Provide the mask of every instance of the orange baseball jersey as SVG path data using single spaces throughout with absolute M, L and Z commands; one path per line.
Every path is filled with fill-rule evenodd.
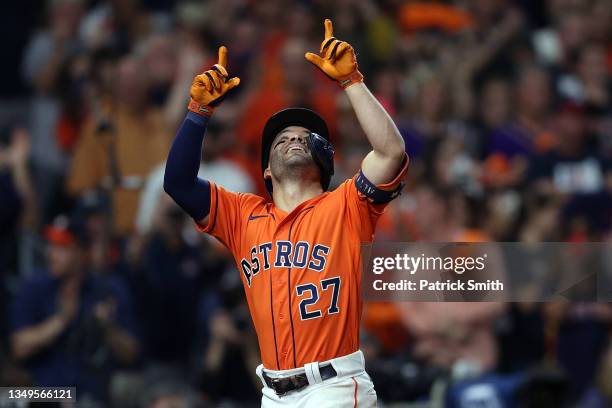
M 211 208 L 207 226 L 197 226 L 200 231 L 210 233 L 231 250 L 243 282 L 249 308 L 257 335 L 264 367 L 271 370 L 293 369 L 315 361 L 323 361 L 353 353 L 359 349 L 359 333 L 362 304 L 360 292 L 361 278 L 361 245 L 372 241 L 376 222 L 387 204 L 372 204 L 355 186 L 356 177 L 346 181 L 332 192 L 325 192 L 299 205 L 291 213 L 286 213 L 257 195 L 229 192 L 211 182 Z M 405 176 L 408 164 L 407 160 L 396 178 L 390 183 L 376 187 L 386 190 L 396 188 Z

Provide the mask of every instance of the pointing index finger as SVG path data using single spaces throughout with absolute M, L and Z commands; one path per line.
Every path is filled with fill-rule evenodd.
M 332 21 L 329 19 L 325 19 L 324 23 L 325 29 L 325 39 L 327 39 L 333 37 L 333 28 Z
M 218 64 L 224 67 L 227 67 L 227 53 L 228 51 L 226 47 L 225 46 L 221 46 L 219 49 L 218 54 Z

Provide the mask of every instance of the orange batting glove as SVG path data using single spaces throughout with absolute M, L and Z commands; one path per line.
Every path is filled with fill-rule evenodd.
M 342 88 L 346 88 L 356 83 L 363 82 L 363 75 L 359 72 L 355 52 L 352 46 L 345 42 L 337 40 L 333 35 L 333 26 L 330 19 L 326 19 L 324 23 L 325 29 L 325 37 L 320 48 L 320 56 L 309 52 L 305 54 L 305 58 L 310 62 L 316 66 L 330 78 L 337 81 Z
M 229 75 L 226 68 L 227 64 L 227 47 L 221 46 L 218 52 L 218 63 L 214 65 L 211 69 L 195 77 L 192 84 L 190 93 L 191 99 L 187 109 L 197 114 L 205 116 L 211 116 L 215 107 L 221 102 L 229 91 L 239 85 L 240 79 L 235 77 L 228 80 Z

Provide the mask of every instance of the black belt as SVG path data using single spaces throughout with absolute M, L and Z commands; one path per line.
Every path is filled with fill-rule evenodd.
M 297 374 L 289 377 L 277 378 L 271 378 L 263 371 L 263 377 L 267 386 L 275 390 L 276 394 L 280 396 L 284 395 L 291 391 L 295 391 L 300 390 L 309 385 L 308 379 L 305 373 Z M 332 378 L 337 376 L 337 372 L 330 363 L 326 365 L 318 367 L 322 381 Z

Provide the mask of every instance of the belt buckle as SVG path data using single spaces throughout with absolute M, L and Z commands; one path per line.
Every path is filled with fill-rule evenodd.
M 299 384 L 297 376 L 290 376 L 292 377 L 276 378 L 271 378 L 272 387 L 277 395 L 277 396 L 281 397 L 286 395 L 290 392 L 294 391 L 298 391 L 308 386 L 308 383 L 304 384 Z M 284 381 L 288 381 L 294 387 L 283 392 L 279 392 L 279 391 L 276 387 L 277 384 L 281 385 Z
M 277 396 L 281 397 L 287 394 L 290 391 L 280 392 L 276 385 L 280 385 L 284 379 L 285 378 L 270 378 L 271 384 L 271 386 L 274 390 L 277 395 Z

